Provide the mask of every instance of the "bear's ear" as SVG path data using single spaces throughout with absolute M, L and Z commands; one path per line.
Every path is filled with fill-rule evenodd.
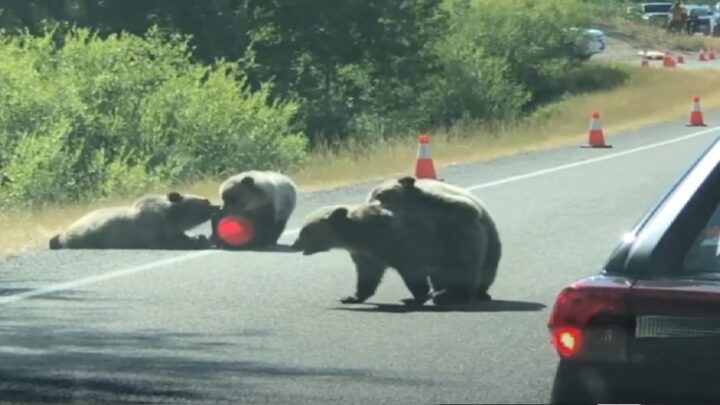
M 254 179 L 253 177 L 249 176 L 247 176 L 241 180 L 240 184 L 244 186 L 252 186 L 255 184 Z
M 398 182 L 400 184 L 404 187 L 403 188 L 409 189 L 414 187 L 416 179 L 414 177 L 410 176 L 406 176 L 399 179 Z
M 334 223 L 339 223 L 348 219 L 348 215 L 349 211 L 346 207 L 340 207 L 336 209 L 330 214 L 329 219 Z
M 183 197 L 181 193 L 174 191 L 172 191 L 167 194 L 167 196 L 168 200 L 172 203 L 178 203 L 182 201 L 183 201 Z

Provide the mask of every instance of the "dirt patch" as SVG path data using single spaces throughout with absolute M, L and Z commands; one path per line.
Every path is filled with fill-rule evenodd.
M 610 60 L 633 61 L 639 61 L 640 59 L 638 52 L 647 50 L 651 51 L 656 49 L 643 46 L 634 41 L 626 35 L 613 33 L 600 27 L 607 35 L 607 48 L 601 53 L 594 55 L 592 59 L 608 61 Z

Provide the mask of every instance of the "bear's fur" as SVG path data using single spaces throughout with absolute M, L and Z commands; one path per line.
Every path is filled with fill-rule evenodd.
M 298 251 L 302 251 L 305 256 L 336 249 L 340 249 L 348 251 L 355 265 L 357 274 L 357 282 L 355 295 L 341 299 L 342 303 L 355 303 L 364 302 L 374 294 L 387 267 L 392 267 L 397 271 L 412 294 L 412 298 L 402 300 L 407 304 L 421 305 L 428 300 L 430 291 L 428 277 L 431 271 L 444 272 L 446 268 L 451 267 L 453 259 L 448 263 L 447 248 L 443 246 L 435 230 L 436 222 L 433 218 L 420 216 L 412 212 L 392 212 L 376 202 L 351 205 L 341 205 L 327 206 L 316 210 L 308 215 L 298 237 L 291 247 Z
M 103 208 L 93 211 L 78 219 L 64 232 L 53 236 L 49 242 L 49 249 L 164 249 L 185 250 L 210 248 L 209 241 L 204 236 L 194 237 L 188 236 L 185 232 L 206 222 L 219 210 L 219 206 L 214 205 L 207 199 L 201 196 L 177 193 L 173 191 L 164 196 L 160 195 L 148 195 L 138 199 L 132 206 Z
M 459 273 L 435 272 L 430 276 L 436 296 L 446 295 L 443 299 L 452 301 L 470 296 L 480 300 L 491 299 L 488 291 L 496 278 L 502 251 L 502 247 L 497 227 L 481 200 L 465 189 L 449 183 L 432 179 L 419 179 L 409 176 L 398 179 L 386 181 L 371 190 L 367 201 L 378 201 L 386 208 L 394 212 L 409 211 L 438 218 L 437 230 L 448 249 L 455 250 L 457 254 L 465 256 L 463 263 L 476 263 L 475 268 L 457 269 Z M 443 277 L 448 274 L 454 274 L 454 281 Z
M 253 222 L 255 233 L 252 241 L 242 248 L 261 247 L 266 247 L 275 245 L 285 229 L 289 218 L 295 209 L 296 203 L 297 188 L 293 181 L 286 175 L 277 172 L 252 170 L 237 174 L 229 178 L 221 184 L 219 193 L 223 203 L 222 210 L 213 219 L 213 241 L 222 244 L 215 235 L 215 229 L 219 218 L 227 214 L 236 214 L 244 216 Z

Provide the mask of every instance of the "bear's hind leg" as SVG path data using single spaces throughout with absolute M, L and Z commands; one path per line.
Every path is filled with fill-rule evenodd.
M 342 298 L 340 300 L 343 304 L 357 303 L 361 303 L 365 301 L 369 298 L 374 295 L 381 281 L 383 275 L 387 267 L 379 263 L 364 255 L 356 253 L 351 253 L 351 257 L 356 266 L 357 278 L 356 290 L 355 295 Z
M 480 286 L 477 290 L 474 296 L 475 300 L 482 301 L 488 301 L 492 300 L 492 298 L 488 291 L 489 288 L 484 286 Z
M 447 269 L 443 269 L 429 275 L 433 286 L 433 290 L 432 297 L 434 302 L 439 305 L 451 305 L 457 303 L 462 303 L 474 300 L 481 301 L 491 300 L 491 296 L 487 292 L 489 288 L 481 285 L 474 288 L 473 286 L 477 285 L 477 277 L 473 277 L 472 273 L 465 271 L 447 271 Z M 459 267 L 460 270 L 465 267 Z
M 476 278 L 474 273 L 467 271 L 467 266 L 453 265 L 444 268 L 431 276 L 434 283 L 434 290 L 432 296 L 432 300 L 434 304 L 440 306 L 466 304 L 474 299 L 475 293 Z
M 428 280 L 427 274 L 417 271 L 417 269 L 397 269 L 406 286 L 413 296 L 412 298 L 407 298 L 400 301 L 407 305 L 422 306 L 430 297 L 430 286 Z
M 433 293 L 442 291 L 446 289 L 448 284 L 445 276 L 441 271 L 435 270 L 434 272 L 430 273 L 429 277 L 432 287 Z
M 444 259 L 445 265 L 441 272 L 437 272 L 437 278 L 446 285 L 444 289 L 433 294 L 433 302 L 437 305 L 449 305 L 466 304 L 478 299 L 488 299 L 486 292 L 488 287 L 480 288 L 482 272 L 482 265 L 485 259 L 488 241 L 487 231 L 483 228 L 477 229 L 467 232 L 463 232 L 447 240 L 452 241 L 452 245 L 445 245 L 448 250 Z

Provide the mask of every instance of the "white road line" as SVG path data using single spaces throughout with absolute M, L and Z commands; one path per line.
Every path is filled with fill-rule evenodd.
M 179 256 L 148 263 L 143 265 L 106 273 L 63 283 L 56 284 L 27 291 L 22 293 L 0 297 L 0 305 L 12 303 L 34 297 L 72 289 L 86 285 L 92 284 L 111 279 L 125 276 L 141 272 L 182 262 L 196 258 L 206 256 L 217 252 L 212 250 L 204 250 L 202 251 L 197 251 Z
M 0 305 L 8 304 L 34 297 L 72 289 L 83 286 L 159 268 L 221 252 L 214 250 L 203 251 L 194 252 L 175 257 L 120 270 L 63 283 L 43 287 L 17 294 L 0 297 Z M 709 134 L 716 131 L 720 130 L 720 126 L 706 129 L 676 138 L 631 149 L 554 167 L 467 187 L 470 191 L 493 187 L 553 173 L 629 155 L 681 142 Z M 286 238 L 299 234 L 299 228 L 284 231 L 282 237 Z
M 717 126 L 676 138 L 639 147 L 584 160 L 576 162 L 553 167 L 533 172 L 515 176 L 468 187 L 467 189 L 473 191 L 527 179 L 582 166 L 625 156 L 681 142 L 702 136 L 720 130 L 720 126 Z

